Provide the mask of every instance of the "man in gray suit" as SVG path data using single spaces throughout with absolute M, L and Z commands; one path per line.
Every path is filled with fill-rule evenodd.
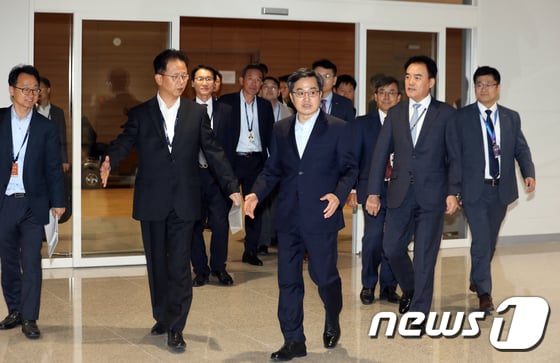
M 387 212 L 383 248 L 403 293 L 398 310 L 403 314 L 410 310 L 428 314 L 432 302 L 434 270 L 442 235 L 444 213 L 453 214 L 459 206 L 456 195 L 461 191 L 460 155 L 453 116 L 455 112 L 452 107 L 431 97 L 430 92 L 436 81 L 437 66 L 431 58 L 424 56 L 414 56 L 405 63 L 405 90 L 410 101 L 396 105 L 389 110 L 374 150 L 368 181 L 368 198 L 365 205 L 368 213 L 377 215 L 381 207 L 380 196 L 383 190 L 386 165 L 390 153 L 394 152 L 394 164 L 387 192 Z M 413 262 L 409 257 L 407 247 L 410 234 L 414 234 L 415 249 Z
M 477 102 L 466 107 L 457 112 L 457 125 L 462 157 L 462 196 L 465 213 L 472 233 L 471 256 L 470 290 L 477 293 L 479 300 L 479 310 L 488 313 L 494 309 L 491 295 L 492 283 L 490 265 L 496 246 L 499 229 L 506 213 L 507 206 L 518 198 L 518 193 L 514 160 L 517 160 L 523 177 L 527 192 L 533 192 L 535 188 L 535 170 L 529 147 L 521 130 L 520 117 L 517 112 L 497 104 L 500 92 L 500 74 L 495 68 L 484 66 L 476 70 L 473 77 Z

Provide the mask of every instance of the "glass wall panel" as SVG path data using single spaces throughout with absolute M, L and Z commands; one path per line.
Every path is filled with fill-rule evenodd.
M 47 116 L 57 122 L 60 128 L 61 148 L 61 156 L 65 165 L 66 214 L 60 219 L 59 232 L 59 242 L 53 257 L 57 258 L 71 256 L 72 252 L 72 195 L 71 174 L 73 169 L 71 164 L 72 156 L 72 134 L 70 94 L 70 62 L 73 16 L 69 14 L 36 13 L 34 27 L 34 64 L 42 77 L 46 77 L 51 85 L 50 90 L 42 86 L 41 103 L 45 106 L 44 111 Z M 57 117 L 58 112 L 53 112 L 53 107 L 47 107 L 49 103 L 63 110 L 64 122 Z M 42 252 L 43 257 L 47 257 L 46 242 Z
M 112 170 L 107 188 L 101 188 L 99 172 L 99 159 L 103 154 L 108 144 L 122 131 L 129 109 L 155 95 L 157 88 L 155 84 L 152 60 L 162 50 L 168 47 L 169 36 L 169 24 L 163 22 L 111 21 L 85 20 L 82 27 L 82 220 L 82 256 L 134 255 L 143 253 L 139 223 L 131 218 L 133 189 L 137 165 L 137 154 L 135 150 L 118 167 Z

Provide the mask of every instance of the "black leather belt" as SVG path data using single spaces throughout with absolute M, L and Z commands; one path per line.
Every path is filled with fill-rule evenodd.
M 486 179 L 485 178 L 484 183 L 492 186 L 496 186 L 499 185 L 499 179 Z
M 25 197 L 25 193 L 15 193 L 7 196 L 10 197 L 17 198 L 21 198 Z
M 262 153 L 258 152 L 237 152 L 236 155 L 238 156 L 249 157 L 256 156 Z

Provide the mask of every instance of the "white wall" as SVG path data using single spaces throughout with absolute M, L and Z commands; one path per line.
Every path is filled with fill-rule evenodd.
M 10 68 L 17 63 L 32 62 L 31 44 L 32 12 L 59 12 L 74 13 L 77 18 L 168 19 L 176 22 L 179 16 L 208 16 L 215 17 L 352 22 L 359 24 L 358 29 L 394 29 L 418 31 L 440 31 L 446 27 L 461 28 L 474 28 L 475 47 L 473 65 L 492 65 L 502 72 L 502 92 L 501 103 L 521 112 L 524 131 L 532 149 L 537 171 L 537 191 L 529 198 L 522 192 L 519 201 L 511 208 L 501 233 L 502 236 L 560 234 L 560 223 L 557 216 L 560 209 L 560 196 L 556 187 L 560 174 L 560 150 L 558 137 L 560 130 L 557 108 L 560 77 L 556 64 L 560 56 L 558 45 L 560 1 L 554 0 L 478 0 L 478 6 L 424 4 L 377 0 L 216 0 L 210 1 L 176 0 L 118 0 L 40 0 L 2 0 L 0 7 L 0 31 L 4 51 L 0 61 L 0 72 L 6 80 Z M 263 6 L 289 8 L 289 16 L 265 16 L 260 13 Z M 7 84 L 0 88 L 1 105 L 9 104 Z M 325 46 L 337 46 L 325 40 L 317 40 L 325 42 Z M 360 74 L 362 84 L 366 75 Z M 359 64 L 358 70 L 365 69 Z
M 558 36 L 560 32 L 560 24 L 558 17 L 560 10 L 560 2 L 556 0 L 523 1 L 519 0 L 481 0 L 479 8 L 480 22 L 477 48 L 478 54 L 478 65 L 492 65 L 499 69 L 502 77 L 501 96 L 499 103 L 515 109 L 520 112 L 522 120 L 522 128 L 531 148 L 536 169 L 537 181 L 537 189 L 533 196 L 527 196 L 521 189 L 519 201 L 511 207 L 500 235 L 525 235 L 555 233 L 560 233 L 560 194 L 558 186 L 560 179 L 560 123 L 558 110 L 560 77 L 558 62 L 560 55 Z
M 32 22 L 30 7 L 30 2 L 27 0 L 3 0 L 0 4 L 0 33 L 2 48 L 2 56 L 0 56 L 0 107 L 4 107 L 11 104 L 8 88 L 8 76 L 11 68 L 20 63 L 31 64 L 33 59 L 30 45 Z

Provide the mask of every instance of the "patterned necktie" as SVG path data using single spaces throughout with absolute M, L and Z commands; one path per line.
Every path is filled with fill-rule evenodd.
M 417 123 L 419 119 L 420 115 L 419 114 L 419 109 L 421 105 L 420 103 L 416 103 L 412 105 L 414 109 L 413 114 L 410 120 L 410 128 L 413 145 L 415 145 L 416 141 L 417 127 Z
M 326 99 L 321 99 L 321 105 L 320 107 L 322 111 L 326 113 L 327 112 L 326 107 L 326 101 L 327 103 Z
M 494 146 L 496 138 L 493 122 L 491 116 L 492 110 L 488 109 L 484 112 L 488 115 L 485 121 L 487 126 L 487 143 L 489 166 L 489 172 L 493 179 L 496 179 L 499 175 L 499 163 L 498 159 L 495 154 L 494 150 Z

